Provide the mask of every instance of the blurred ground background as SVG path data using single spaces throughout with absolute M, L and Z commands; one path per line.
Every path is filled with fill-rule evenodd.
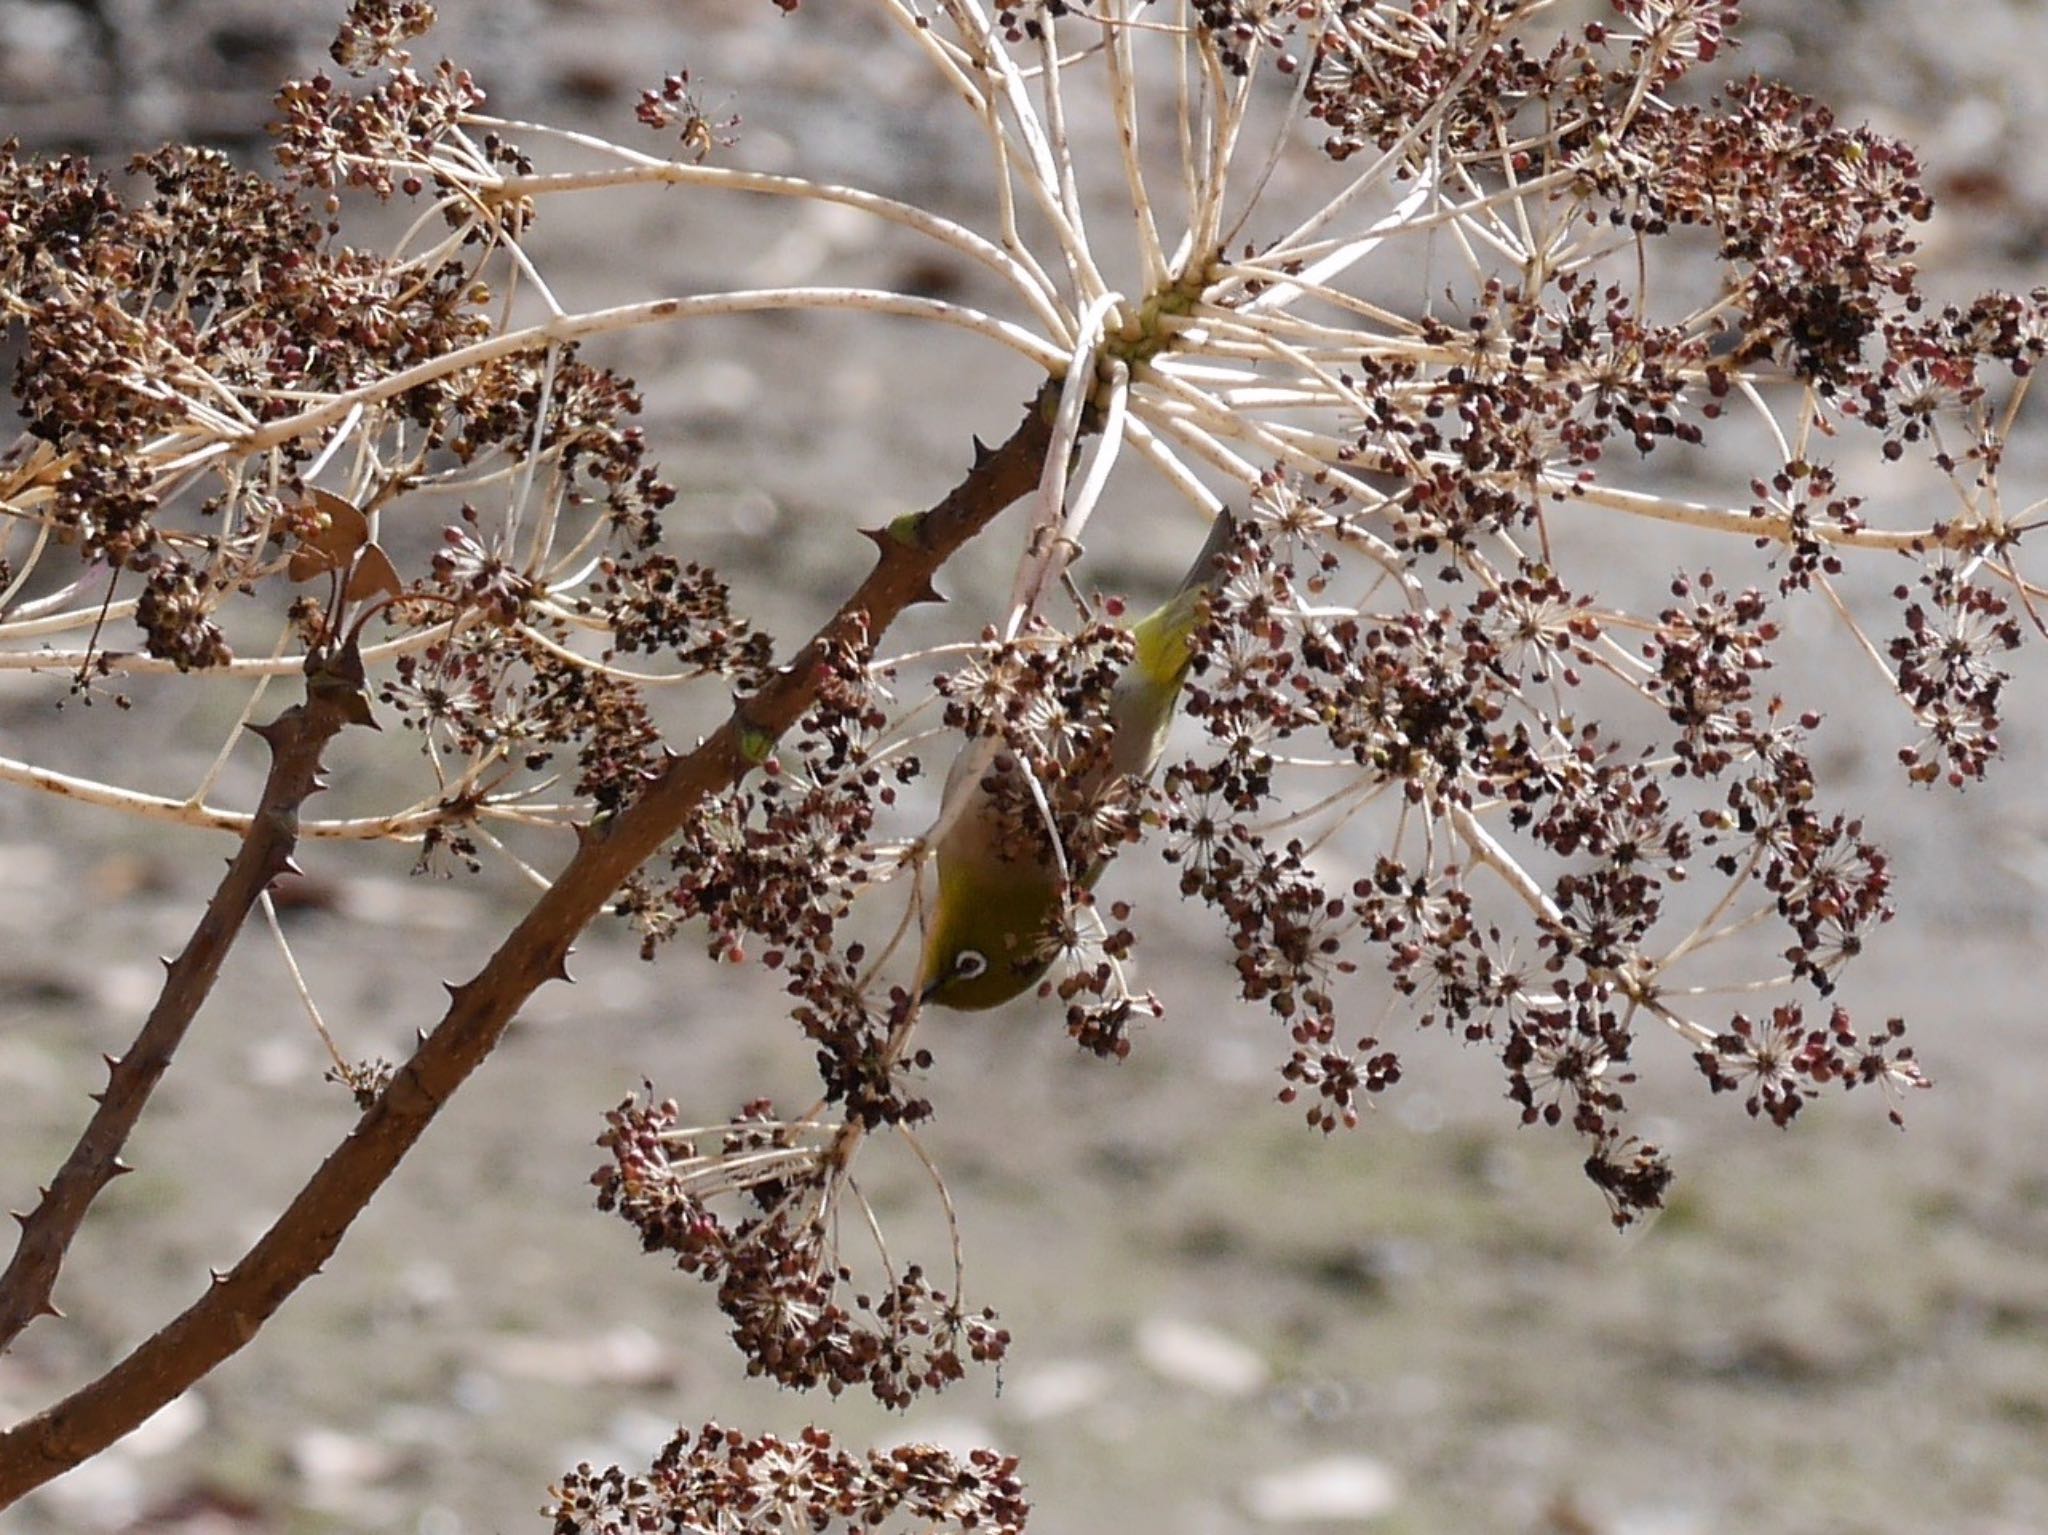
M 1430 1038 L 1409 1044 L 1410 1080 L 1358 1132 L 1323 1141 L 1270 1103 L 1271 1031 L 1224 1005 L 1195 930 L 1150 939 L 1146 974 L 1173 1010 L 1121 1068 L 1084 1061 L 1031 1006 L 935 1029 L 933 1148 L 962 1207 L 972 1299 L 998 1306 L 1018 1340 L 1000 1386 L 981 1375 L 901 1419 L 741 1383 L 709 1299 L 588 1207 L 598 1115 L 644 1076 L 712 1117 L 753 1094 L 805 1095 L 807 1056 L 759 972 L 715 970 L 680 944 L 650 968 L 614 933 L 584 946 L 579 987 L 546 991 L 314 1281 L 246 1351 L 132 1439 L 3 1517 L 6 1531 L 473 1532 L 535 1530 L 548 1479 L 578 1459 L 644 1461 L 679 1421 L 789 1430 L 814 1415 L 848 1442 L 991 1442 L 1024 1455 L 1043 1531 L 1222 1531 L 1290 1521 L 1409 1535 L 1717 1535 L 1721 1532 L 2048 1532 L 2048 1051 L 2039 956 L 2048 924 L 2048 815 L 2040 807 L 2048 681 L 2025 655 L 1997 778 L 1958 797 L 1907 793 L 1891 757 L 1905 727 L 1876 697 L 1827 690 L 1842 653 L 1816 638 L 1805 687 L 1834 711 L 1823 769 L 1899 856 L 1901 918 L 1850 991 L 1865 1017 L 1907 1014 L 1939 1090 L 1915 1097 L 1902 1135 L 1865 1096 L 1825 1102 L 1782 1136 L 1701 1092 L 1681 1051 L 1647 1061 L 1649 1132 L 1679 1158 L 1674 1207 L 1645 1233 L 1616 1238 L 1568 1140 L 1512 1129 L 1492 1063 Z M 929 500 L 958 477 L 970 432 L 1000 437 L 1029 381 L 970 342 L 847 324 L 762 320 L 629 338 L 614 355 L 648 387 L 648 429 L 686 496 L 676 527 L 793 635 L 829 607 L 860 558 L 848 528 Z M 853 8 L 511 0 L 449 7 L 434 44 L 472 66 L 506 114 L 601 125 L 629 141 L 635 92 L 682 64 L 747 119 L 739 163 L 857 181 L 979 216 L 981 150 L 911 65 L 876 42 Z M 68 1321 L 38 1325 L 0 1365 L 0 1415 L 29 1412 L 121 1354 L 242 1249 L 352 1119 L 259 934 L 239 950 L 62 1281 Z M 24 1205 L 76 1133 L 101 1052 L 124 1043 L 213 881 L 220 841 L 94 819 L 14 791 L 0 797 L 0 1204 Z M 1924 146 L 1944 209 L 1927 233 L 1937 295 L 2038 280 L 2048 208 L 2048 107 L 2036 86 L 2048 12 L 1993 0 L 1756 0 L 1736 66 L 1779 75 Z M 308 0 L 110 0 L 104 9 L 0 2 L 0 135 L 109 154 L 185 133 L 253 154 L 275 80 L 319 65 L 335 15 Z M 828 212 L 657 196 L 582 207 L 541 245 L 570 307 L 746 282 L 875 281 L 945 292 L 974 279 Z M 398 1055 L 516 910 L 510 886 L 409 880 L 402 856 L 315 848 L 328 907 L 293 919 L 311 985 L 353 1055 Z M 51 706 L 60 690 L 7 683 L 0 691 L 0 753 L 191 782 L 235 707 L 185 701 L 138 720 Z M 944 1253 L 914 1165 L 866 1173 L 903 1249 Z M 1104 532 L 1098 584 L 1153 590 L 1185 556 Z M 963 601 L 992 597 L 998 546 L 953 573 Z M 1642 542 L 1632 578 L 1699 557 L 1676 540 Z

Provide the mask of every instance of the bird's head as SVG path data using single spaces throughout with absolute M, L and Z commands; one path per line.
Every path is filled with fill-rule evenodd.
M 990 1009 L 1022 993 L 1037 981 L 1049 965 L 1040 941 L 1055 899 L 1054 890 L 1025 866 L 1009 865 L 1000 880 L 942 880 L 921 983 L 921 1001 L 961 1010 Z

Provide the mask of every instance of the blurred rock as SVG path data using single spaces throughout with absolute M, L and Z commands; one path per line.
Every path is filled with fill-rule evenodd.
M 421 1258 L 406 1264 L 397 1277 L 393 1290 L 409 1316 L 416 1320 L 423 1320 L 443 1310 L 460 1298 L 460 1289 L 453 1271 L 445 1264 L 431 1258 Z
M 102 968 L 93 978 L 92 985 L 95 1000 L 102 1011 L 122 1017 L 143 1015 L 154 1004 L 162 987 L 165 971 L 157 964 L 119 963 Z
M 634 1387 L 656 1387 L 674 1384 L 678 1367 L 670 1351 L 648 1332 L 636 1327 L 622 1327 L 594 1335 L 546 1337 L 517 1336 L 496 1340 L 489 1349 L 492 1364 L 508 1376 L 571 1386 L 610 1385 Z
M 0 1037 L 0 1089 L 39 1094 L 54 1093 L 64 1079 L 52 1051 L 24 1038 Z M 0 993 L 0 1003 L 7 1006 L 11 1016 L 14 1000 Z M 13 1023 L 10 1015 L 5 1021 Z
M 1270 1372 L 1263 1358 L 1247 1345 L 1216 1329 L 1171 1318 L 1153 1317 L 1139 1323 L 1135 1344 L 1141 1361 L 1165 1381 L 1216 1396 L 1234 1398 L 1253 1395 L 1267 1384 Z
M 292 1441 L 288 1456 L 292 1471 L 304 1486 L 306 1501 L 317 1506 L 347 1507 L 360 1487 L 386 1480 L 399 1469 L 402 1456 L 390 1446 L 330 1429 L 316 1428 L 300 1432 Z
M 175 890 L 177 884 L 165 860 L 137 851 L 120 851 L 100 859 L 86 874 L 84 886 L 96 900 L 115 903 L 140 894 L 164 894 Z
M 168 1454 L 185 1445 L 206 1426 L 210 1416 L 203 1400 L 196 1392 L 189 1392 L 166 1404 L 121 1441 L 122 1448 L 132 1456 L 146 1459 Z
M 1085 1359 L 1058 1360 L 1026 1373 L 1009 1385 L 1003 1400 L 1013 1416 L 1028 1423 L 1067 1416 L 1102 1399 L 1110 1391 L 1111 1375 L 1105 1367 Z
M 1712 1527 L 1704 1514 L 1694 1510 L 1662 1507 L 1625 1511 L 1615 1516 L 1607 1527 L 1609 1535 L 1706 1535 Z
M 1242 1500 L 1252 1517 L 1266 1523 L 1363 1522 L 1379 1518 L 1394 1510 L 1399 1500 L 1399 1485 L 1392 1471 L 1380 1461 L 1364 1456 L 1341 1456 L 1305 1463 L 1263 1476 L 1247 1486 Z
M 251 1042 L 245 1054 L 245 1070 L 249 1081 L 254 1085 L 273 1088 L 306 1083 L 317 1083 L 321 1077 L 321 1065 L 315 1055 L 309 1028 L 304 1038 L 295 1033 L 269 1034 Z
M 507 1396 L 502 1379 L 492 1371 L 472 1369 L 459 1372 L 452 1385 L 449 1397 L 462 1412 L 472 1417 L 488 1417 L 502 1410 Z
M 345 887 L 342 882 L 334 879 L 287 875 L 274 882 L 271 889 L 273 903 L 282 924 L 290 925 L 292 918 L 297 915 L 334 912 L 340 908 L 345 898 Z
M 46 889 L 61 876 L 62 862 L 54 848 L 27 843 L 0 843 L 0 890 L 32 892 Z
M 381 877 L 359 877 L 345 881 L 338 901 L 340 913 L 356 922 L 420 932 L 458 933 L 474 930 L 486 908 L 481 898 L 469 892 L 452 888 L 443 880 L 419 881 Z
M 123 1535 L 138 1535 L 240 1535 L 249 1531 L 268 1531 L 278 1527 L 276 1516 L 261 1502 L 212 1488 L 186 1490 L 151 1506 Z
M 701 356 L 673 368 L 661 403 L 700 422 L 705 418 L 735 419 L 745 415 L 761 395 L 761 380 L 757 370 L 734 358 L 725 356 Z
M 131 1457 L 118 1444 L 48 1484 L 23 1503 L 24 1508 L 38 1510 L 58 1528 L 82 1533 L 121 1530 L 139 1519 L 142 1508 L 142 1478 Z
M 879 221 L 865 212 L 838 203 L 808 202 L 790 228 L 757 257 L 751 273 L 753 280 L 765 286 L 799 285 L 811 280 L 842 257 L 872 247 L 879 230 Z

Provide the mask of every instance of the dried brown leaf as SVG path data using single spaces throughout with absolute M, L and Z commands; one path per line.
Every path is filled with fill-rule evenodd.
M 362 600 L 379 593 L 395 598 L 403 594 L 403 584 L 395 565 L 378 544 L 371 542 L 364 546 L 357 557 L 346 588 L 346 597 L 352 601 Z
M 328 571 L 344 569 L 369 540 L 369 524 L 367 516 L 351 502 L 329 491 L 313 488 L 307 493 L 312 507 L 322 520 L 321 532 L 303 541 L 291 557 L 288 568 L 289 578 L 294 582 L 304 582 Z

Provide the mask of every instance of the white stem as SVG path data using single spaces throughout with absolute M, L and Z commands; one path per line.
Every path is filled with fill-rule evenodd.
M 1448 810 L 1452 824 L 1478 860 L 1489 867 L 1535 912 L 1554 924 L 1564 925 L 1564 916 L 1551 898 L 1501 844 L 1492 836 L 1469 809 L 1453 803 Z
M 0 671 L 74 671 L 89 663 L 112 674 L 175 675 L 181 670 L 173 660 L 140 654 L 92 650 L 40 650 L 15 653 L 0 653 Z M 262 659 L 238 658 L 187 673 L 191 678 L 231 680 L 304 671 L 307 657 L 302 654 L 291 654 Z M 366 666 L 427 648 L 448 633 L 446 624 L 412 632 L 361 651 Z M 131 613 L 134 604 L 115 604 L 109 614 Z
M 1091 301 L 1083 313 L 1073 355 L 1067 360 L 1058 410 L 1040 478 L 1032 532 L 1014 581 L 1003 637 L 1014 640 L 1044 587 L 1044 569 L 1060 558 L 1058 534 L 1065 520 L 1067 480 L 1082 416 L 1096 382 L 1096 361 L 1102 341 L 1104 323 L 1117 304 L 1116 296 L 1103 293 Z
M 45 550 L 51 530 L 51 523 L 46 519 L 38 522 L 36 534 L 28 554 L 19 569 L 5 587 L 0 589 L 0 615 L 5 613 L 11 600 L 28 580 L 36 568 Z M 6 625 L 0 625 L 0 634 L 6 633 Z
M 1417 186 L 1390 211 L 1357 236 L 1345 241 L 1313 262 L 1299 274 L 1262 290 L 1240 307 L 1243 312 L 1258 313 L 1287 307 L 1297 301 L 1305 291 L 1324 287 L 1379 248 L 1390 235 L 1405 231 L 1431 196 L 1436 180 L 1428 175 L 1418 178 Z
M 1559 473 L 1543 475 L 1537 483 L 1562 503 L 1581 502 L 1658 520 L 1751 538 L 1787 540 L 1793 535 L 1789 518 L 1782 516 L 1755 516 L 1750 512 L 1669 498 L 1578 480 Z M 1895 551 L 1916 552 L 1935 547 L 1968 547 L 1976 530 L 1951 528 L 1946 538 L 1937 537 L 1933 529 L 1890 531 L 1810 522 L 1807 529 L 1823 543 L 1836 546 Z
M 1127 0 L 1105 0 L 1105 13 L 1101 21 L 1107 47 L 1106 56 L 1111 89 L 1111 109 L 1136 230 L 1143 292 L 1150 293 L 1160 290 L 1168 280 L 1167 264 L 1152 210 L 1138 147 L 1138 106 L 1130 32 L 1126 24 Z
M 323 1019 L 283 931 L 275 910 L 272 894 L 267 888 L 260 895 L 259 904 L 290 975 L 292 982 L 311 1023 L 326 1049 L 337 1071 L 346 1072 L 348 1065 Z
M 695 186 L 840 204 L 860 210 L 950 246 L 1003 278 L 1032 308 L 1051 333 L 1066 328 L 1045 277 L 972 230 L 922 208 L 858 188 L 758 172 L 653 160 L 624 167 L 508 178 L 489 188 L 493 200 L 580 190 L 639 185 Z
M 935 320 L 973 331 L 1013 348 L 1056 375 L 1066 360 L 1062 353 L 1030 331 L 977 310 L 934 299 L 880 290 L 837 288 L 785 288 L 666 298 L 566 316 L 539 325 L 504 332 L 386 376 L 308 410 L 240 435 L 235 446 L 244 455 L 265 451 L 338 421 L 355 404 L 387 400 L 444 377 L 551 344 L 572 342 L 664 321 L 780 310 L 854 311 Z
M 133 615 L 137 605 L 136 598 L 104 605 L 75 609 L 38 618 L 24 618 L 0 625 L 0 642 L 31 638 L 86 627 L 105 621 L 123 620 Z M 32 657 L 0 655 L 0 669 Z

